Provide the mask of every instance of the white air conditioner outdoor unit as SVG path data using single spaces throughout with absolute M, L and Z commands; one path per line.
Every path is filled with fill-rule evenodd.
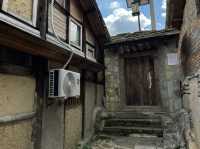
M 75 72 L 70 71 L 63 69 L 52 69 L 54 70 L 50 70 L 49 75 L 49 98 L 62 98 L 66 99 L 70 97 L 79 97 L 80 95 L 80 74 Z

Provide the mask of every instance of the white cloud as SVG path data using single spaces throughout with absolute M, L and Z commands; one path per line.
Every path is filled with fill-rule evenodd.
M 161 15 L 164 19 L 166 16 L 166 12 L 167 4 L 167 0 L 162 0 L 162 6 L 161 7 L 163 12 L 162 13 Z
M 120 3 L 117 1 L 113 1 L 112 3 L 111 1 L 110 8 L 111 9 L 115 9 L 120 7 Z
M 162 0 L 162 9 L 165 10 L 166 10 L 167 6 L 167 0 Z
M 129 32 L 133 32 L 138 31 L 138 18 L 132 16 L 132 12 L 133 11 L 122 8 L 119 7 L 119 8 L 114 9 L 111 14 L 104 18 L 106 24 L 111 35 L 115 35 L 120 33 Z M 149 18 L 147 18 L 142 12 L 140 16 L 141 24 L 141 29 L 144 30 L 150 29 L 151 22 Z
M 166 12 L 162 12 L 161 16 L 162 14 L 162 18 L 163 16 L 165 19 L 166 15 Z

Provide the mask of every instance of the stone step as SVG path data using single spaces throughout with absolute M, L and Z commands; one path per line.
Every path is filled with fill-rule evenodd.
M 121 145 L 126 146 L 127 142 L 129 144 L 133 144 L 130 146 L 139 145 L 154 146 L 158 147 L 162 147 L 163 145 L 163 138 L 155 137 L 112 137 L 112 141 L 113 139 L 115 143 Z
M 163 130 L 162 128 L 146 127 L 130 127 L 116 126 L 112 126 L 110 127 L 104 127 L 102 133 L 111 135 L 124 136 L 128 136 L 132 134 L 148 134 L 155 135 L 159 137 L 162 137 L 163 135 Z
M 107 145 L 106 143 L 106 145 L 102 147 L 103 142 L 110 142 L 107 140 L 111 140 L 112 144 L 115 144 L 115 147 L 118 148 L 120 147 L 124 149 L 136 149 L 136 147 L 146 146 L 145 147 L 145 149 L 161 149 L 163 145 L 163 138 L 155 137 L 157 136 L 147 135 L 141 135 L 139 134 L 135 136 L 116 136 L 101 134 L 96 137 L 95 140 L 98 140 L 98 143 L 101 145 L 102 149 L 104 148 L 105 149 Z M 106 140 L 108 141 L 103 141 Z M 143 147 L 142 149 L 144 149 Z M 152 148 L 153 147 L 155 148 Z
M 148 111 L 155 112 L 162 112 L 162 108 L 158 106 L 127 106 L 121 111 L 131 111 L 146 112 L 150 112 Z
M 122 112 L 109 113 L 109 118 L 113 118 L 126 119 L 161 119 L 161 118 L 163 114 L 158 114 L 147 112 L 149 113 L 145 112 L 141 113 L 142 112 L 136 113 L 138 112 L 128 112 L 120 111 Z
M 151 127 L 160 128 L 162 124 L 161 125 L 161 120 L 159 119 L 141 119 L 143 118 L 137 119 L 122 119 L 114 118 L 116 119 L 112 119 L 106 120 L 105 125 L 106 126 L 123 126 L 130 127 L 134 126 L 138 127 L 136 126 L 143 127 Z

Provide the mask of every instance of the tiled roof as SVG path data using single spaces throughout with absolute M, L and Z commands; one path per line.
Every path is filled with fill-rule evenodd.
M 169 36 L 179 34 L 179 31 L 178 30 L 170 29 L 165 29 L 167 30 L 153 31 L 144 31 L 140 32 L 128 33 L 119 34 L 115 36 L 114 35 L 111 39 L 111 42 L 110 42 L 105 45 L 119 44 L 117 43 L 129 42 L 145 39 L 159 37 Z

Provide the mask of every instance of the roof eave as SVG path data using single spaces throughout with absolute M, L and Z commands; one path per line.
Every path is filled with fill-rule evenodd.
M 135 39 L 123 40 L 115 42 L 111 42 L 107 43 L 103 46 L 108 47 L 109 47 L 114 45 L 128 43 L 135 42 L 139 42 L 143 40 L 151 39 L 160 38 L 166 38 L 174 36 L 179 36 L 180 32 L 181 31 L 176 30 L 170 33 L 166 33 L 164 35 L 164 33 L 159 35 L 153 36 L 141 37 L 143 38 Z

